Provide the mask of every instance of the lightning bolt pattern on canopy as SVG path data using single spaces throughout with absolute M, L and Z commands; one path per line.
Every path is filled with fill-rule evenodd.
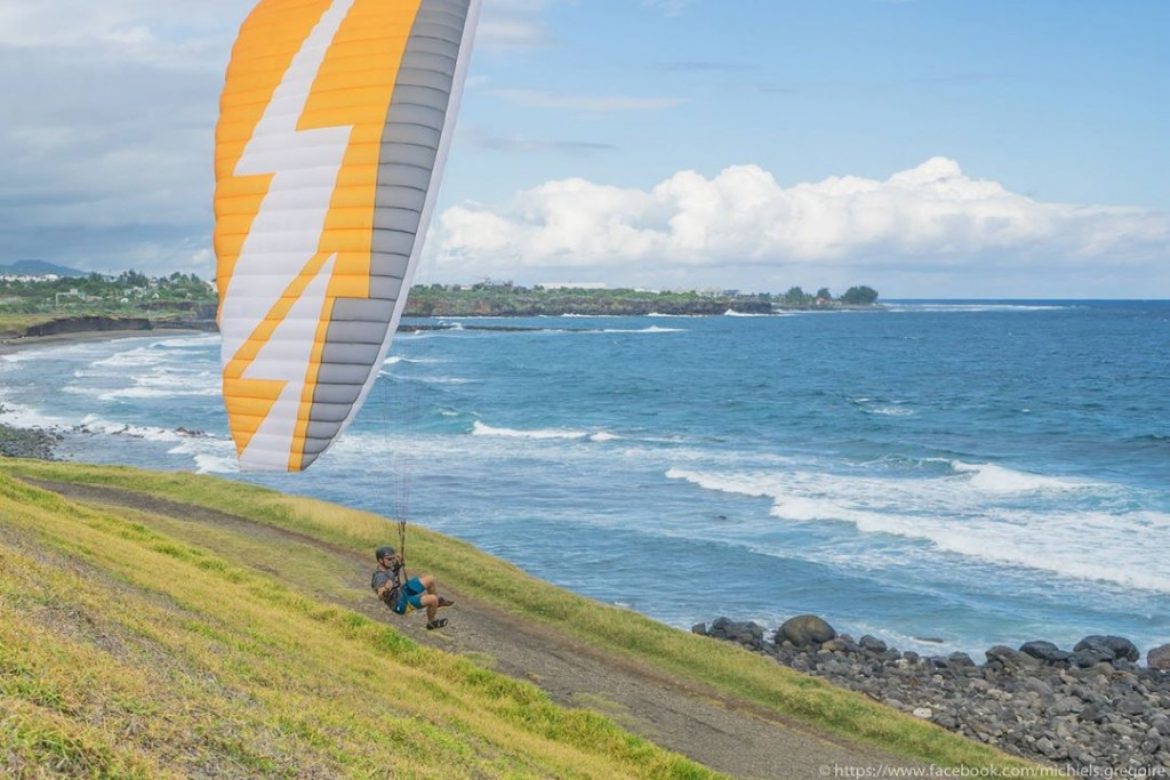
M 261 0 L 243 24 L 228 67 L 216 135 L 215 240 L 225 406 L 242 469 L 299 472 L 312 464 L 352 422 L 377 376 L 402 313 L 436 197 L 470 53 L 480 0 Z

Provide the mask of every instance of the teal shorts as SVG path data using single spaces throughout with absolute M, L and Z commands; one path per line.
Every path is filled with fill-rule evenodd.
M 421 598 L 426 592 L 426 588 L 417 577 L 412 577 L 406 581 L 399 591 L 398 599 L 392 610 L 397 614 L 404 615 L 413 610 L 423 608 Z

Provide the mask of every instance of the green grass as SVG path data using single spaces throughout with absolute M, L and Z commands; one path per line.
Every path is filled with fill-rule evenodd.
M 464 658 L 420 646 L 382 622 L 294 590 L 245 561 L 231 560 L 181 532 L 200 527 L 143 514 L 77 504 L 0 473 L 0 777 L 143 777 L 200 775 L 220 777 L 385 776 L 391 767 L 402 777 L 708 778 L 718 775 L 632 735 L 598 713 L 556 706 L 535 686 L 505 677 Z M 235 551 L 245 557 L 258 549 L 246 540 Z
M 708 687 L 712 693 L 748 702 L 784 718 L 795 719 L 863 743 L 875 745 L 912 760 L 944 766 L 980 767 L 986 777 L 1010 776 L 1012 771 L 1030 764 L 825 683 L 781 667 L 769 659 L 726 644 L 714 649 L 713 640 L 678 631 L 633 613 L 593 602 L 532 578 L 511 565 L 480 552 L 465 543 L 412 526 L 408 553 L 413 568 L 435 572 L 440 579 L 512 613 L 553 627 L 605 652 L 645 664 L 675 678 Z M 384 518 L 308 499 L 292 497 L 252 485 L 180 473 L 148 473 L 120 467 L 89 467 L 26 461 L 0 461 L 0 469 L 18 475 L 124 488 L 203 507 L 217 509 L 278 528 L 296 531 L 364 555 L 393 535 Z M 230 560 L 248 560 L 258 567 L 280 566 L 269 546 L 257 541 L 243 541 L 227 532 L 200 525 L 200 542 Z M 329 560 L 305 558 L 305 582 L 309 589 L 341 599 L 364 597 L 339 583 Z

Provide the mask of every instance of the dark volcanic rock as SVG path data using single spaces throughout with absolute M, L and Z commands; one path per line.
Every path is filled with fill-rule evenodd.
M 754 622 L 736 622 L 722 616 L 713 622 L 710 629 L 705 632 L 707 636 L 737 643 L 756 650 L 762 650 L 764 646 L 764 628 Z
M 0 424 L 0 457 L 28 458 L 33 459 L 50 460 L 54 459 L 54 447 L 60 440 L 60 435 L 39 429 L 21 429 Z
M 1166 670 L 1170 670 L 1170 644 L 1166 644 L 1152 649 L 1147 653 L 1147 661 L 1148 665 L 1151 669 Z
M 1070 777 L 1091 770 L 1170 769 L 1170 673 L 1155 667 L 1155 662 L 1170 665 L 1170 645 L 1152 651 L 1150 668 L 1135 665 L 1133 644 L 1119 637 L 1089 636 L 1071 654 L 1046 641 L 1027 642 L 1018 651 L 1001 644 L 986 650 L 987 662 L 979 666 L 964 652 L 923 659 L 913 652 L 901 653 L 868 634 L 855 643 L 849 635 L 836 635 L 829 625 L 813 615 L 803 615 L 786 623 L 775 634 L 776 644 L 764 644 L 762 651 L 786 666 L 861 693 L 892 708 L 1009 752 L 1069 770 Z M 737 623 L 721 617 L 707 633 L 751 647 L 763 633 L 755 623 Z
M 1045 641 L 1030 641 L 1020 646 L 1020 651 L 1046 663 L 1054 664 L 1070 661 L 1072 653 L 1061 649 L 1053 643 Z
M 1074 653 L 1080 651 L 1090 651 L 1105 656 L 1105 660 L 1111 661 L 1115 660 L 1137 661 L 1140 657 L 1140 653 L 1134 644 L 1127 639 L 1115 636 L 1092 635 L 1084 638 L 1073 647 Z
M 1038 661 L 1029 655 L 1025 654 L 1003 645 L 997 645 L 987 650 L 986 655 L 989 664 L 997 664 L 1001 667 L 1009 669 L 1038 665 Z
M 837 636 L 835 629 L 823 619 L 815 615 L 809 614 L 795 617 L 788 620 L 777 630 L 774 638 L 777 644 L 787 640 L 797 647 L 818 646 L 833 639 Z
M 32 326 L 26 329 L 25 335 L 30 337 L 102 331 L 149 330 L 153 327 L 151 320 L 144 318 L 120 318 L 100 316 L 64 318 Z
M 972 658 L 968 654 L 960 652 L 956 652 L 947 656 L 948 667 L 953 668 L 960 668 L 975 667 L 976 665 Z
M 1112 652 L 1095 648 L 1084 648 L 1074 651 L 1070 660 L 1074 666 L 1085 669 L 1093 667 L 1101 663 L 1107 663 L 1113 660 Z

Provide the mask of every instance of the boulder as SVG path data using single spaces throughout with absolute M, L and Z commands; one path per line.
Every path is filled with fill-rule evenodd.
M 1045 641 L 1031 641 L 1023 644 L 1018 650 L 1045 663 L 1053 664 L 1070 661 L 1072 653 L 1061 649 L 1053 643 Z
M 862 649 L 877 654 L 884 653 L 887 649 L 887 644 L 883 641 L 867 634 L 862 636 L 858 642 Z
M 707 633 L 708 636 L 733 642 L 756 649 L 761 649 L 763 645 L 764 629 L 753 621 L 743 622 L 733 621 L 725 617 L 720 617 L 713 622 Z
M 1004 668 L 1014 668 L 1038 665 L 1038 661 L 1030 656 L 1003 645 L 997 645 L 985 651 L 988 663 L 998 665 Z
M 692 633 L 705 636 L 707 634 L 706 625 L 703 621 L 692 626 L 691 631 Z
M 1087 647 L 1074 651 L 1070 659 L 1070 663 L 1077 667 L 1086 669 L 1091 668 L 1101 663 L 1110 663 L 1113 659 L 1112 652 L 1101 648 L 1091 648 Z
M 774 640 L 778 644 L 787 641 L 791 642 L 794 646 L 803 648 L 817 646 L 836 638 L 837 634 L 834 628 L 823 619 L 815 615 L 808 614 L 791 618 L 783 623 L 777 631 Z
M 973 667 L 977 665 L 968 654 L 962 652 L 954 652 L 947 656 L 947 668 L 958 668 Z
M 1140 654 L 1136 646 L 1127 639 L 1115 636 L 1092 635 L 1084 638 L 1073 647 L 1074 652 L 1088 650 L 1098 654 L 1106 656 L 1105 660 L 1110 661 L 1117 660 L 1136 661 L 1140 658 Z
M 1170 644 L 1166 644 L 1150 650 L 1147 655 L 1147 663 L 1149 668 L 1170 671 Z

